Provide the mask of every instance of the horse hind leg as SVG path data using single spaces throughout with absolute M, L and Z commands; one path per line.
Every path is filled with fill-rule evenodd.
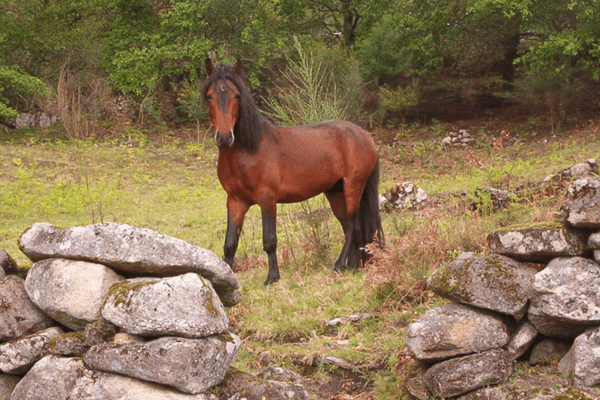
M 355 232 L 356 218 L 348 215 L 348 209 L 342 179 L 332 188 L 324 193 L 329 202 L 333 213 L 340 223 L 344 232 L 345 240 L 344 245 L 336 262 L 334 269 L 338 271 L 347 268 L 355 268 L 359 266 L 359 260 L 357 255 L 360 250 L 357 245 L 355 238 L 356 236 Z

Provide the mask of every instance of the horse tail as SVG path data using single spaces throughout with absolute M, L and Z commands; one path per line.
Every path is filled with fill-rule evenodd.
M 359 252 L 361 264 L 365 264 L 371 254 L 364 248 L 375 240 L 382 249 L 385 245 L 385 236 L 382 227 L 379 209 L 379 195 L 378 191 L 379 185 L 380 165 L 379 158 L 370 176 L 365 185 L 361 198 L 357 215 L 355 235 L 355 249 Z

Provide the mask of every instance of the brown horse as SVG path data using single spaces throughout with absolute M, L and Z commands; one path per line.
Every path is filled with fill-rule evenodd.
M 205 65 L 208 77 L 202 88 L 202 94 L 208 106 L 211 121 L 216 130 L 215 139 L 219 148 L 218 177 L 227 194 L 228 221 L 224 249 L 224 260 L 232 267 L 246 211 L 256 203 L 261 209 L 263 228 L 263 247 L 268 256 L 269 271 L 265 286 L 274 282 L 280 277 L 277 261 L 276 204 L 300 202 L 324 193 L 345 234 L 345 243 L 335 266 L 336 270 L 344 268 L 356 268 L 366 261 L 369 255 L 364 247 L 375 239 L 383 246 L 384 238 L 378 207 L 379 162 L 375 143 L 368 133 L 352 123 L 338 120 L 303 126 L 287 127 L 277 126 L 260 113 L 241 77 L 242 69 L 239 60 L 233 67 L 222 64 L 216 66 L 207 58 Z

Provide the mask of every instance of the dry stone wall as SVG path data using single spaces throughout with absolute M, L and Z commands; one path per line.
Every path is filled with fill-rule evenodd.
M 489 234 L 488 242 L 493 254 L 484 257 L 465 252 L 449 265 L 434 272 L 427 282 L 434 293 L 453 301 L 428 312 L 409 326 L 406 339 L 408 351 L 424 367 L 406 384 L 412 394 L 421 399 L 457 397 L 472 398 L 505 398 L 492 396 L 490 387 L 508 380 L 513 370 L 514 361 L 528 356 L 531 365 L 555 361 L 563 375 L 569 379 L 574 387 L 586 389 L 600 384 L 600 258 L 600 178 L 589 176 L 573 181 L 562 207 L 565 222 L 520 229 L 506 229 Z
M 0 250 L 0 400 L 126 399 L 131 400 L 174 399 L 219 400 L 211 389 L 223 383 L 241 347 L 241 340 L 230 331 L 226 309 L 241 302 L 238 279 L 228 265 L 211 252 L 151 230 L 113 223 L 59 229 L 47 223 L 36 223 L 19 238 L 20 250 L 35 262 L 24 278 L 17 275 L 18 269 L 13 259 Z M 304 388 L 300 386 L 298 394 L 288 399 L 306 399 Z M 286 392 L 282 389 L 269 392 L 276 396 Z M 234 373 L 226 382 L 236 382 Z M 255 380 L 253 387 L 261 387 Z

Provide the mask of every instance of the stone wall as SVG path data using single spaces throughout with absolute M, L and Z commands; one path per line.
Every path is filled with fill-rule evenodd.
M 421 399 L 463 396 L 467 398 L 505 398 L 491 395 L 490 387 L 507 381 L 513 371 L 514 362 L 527 357 L 531 365 L 554 361 L 573 386 L 584 390 L 600 383 L 600 178 L 590 176 L 575 180 L 570 186 L 561 210 L 564 220 L 526 228 L 501 230 L 491 233 L 487 238 L 492 254 L 484 257 L 465 252 L 449 265 L 434 272 L 428 281 L 429 287 L 437 294 L 452 302 L 431 310 L 409 326 L 406 341 L 409 354 L 420 362 L 421 370 L 406 383 L 412 394 Z

